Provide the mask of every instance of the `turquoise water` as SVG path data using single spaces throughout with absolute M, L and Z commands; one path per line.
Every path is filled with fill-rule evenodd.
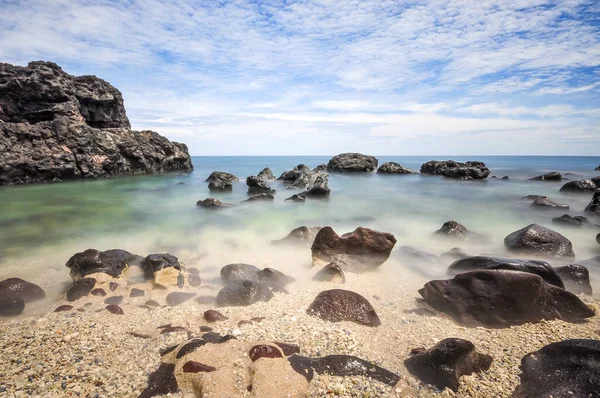
M 65 263 L 72 254 L 89 248 L 106 249 L 121 248 L 140 254 L 168 251 L 188 261 L 218 268 L 230 261 L 263 262 L 276 261 L 279 251 L 268 243 L 284 236 L 292 229 L 301 225 L 315 226 L 332 225 L 340 234 L 362 226 L 392 232 L 398 240 L 397 246 L 408 245 L 437 255 L 457 245 L 473 254 L 488 253 L 504 255 L 503 238 L 511 232 L 533 222 L 548 226 L 564 234 L 572 240 L 577 257 L 583 259 L 600 254 L 600 247 L 595 241 L 595 232 L 567 229 L 551 224 L 552 217 L 562 215 L 566 211 L 540 211 L 532 208 L 521 197 L 528 194 L 541 194 L 571 206 L 570 215 L 581 215 L 592 195 L 565 195 L 558 192 L 562 183 L 531 181 L 527 179 L 554 170 L 572 174 L 569 179 L 580 179 L 600 175 L 594 168 L 600 165 L 600 157 L 451 157 L 456 160 L 483 160 L 495 176 L 509 175 L 510 181 L 489 178 L 484 181 L 457 181 L 435 176 L 408 175 L 398 176 L 331 174 L 329 184 L 332 191 L 329 200 L 312 200 L 302 204 L 283 201 L 294 193 L 276 181 L 271 184 L 277 190 L 275 203 L 238 204 L 247 197 L 244 177 L 258 173 L 263 167 L 270 167 L 276 176 L 300 163 L 313 167 L 328 161 L 328 157 L 193 157 L 194 171 L 189 173 L 128 177 L 116 179 L 0 188 L 0 277 L 11 276 L 38 277 L 49 269 L 55 270 L 54 279 L 68 280 Z M 488 235 L 487 242 L 459 244 L 432 238 L 432 233 L 450 218 L 462 223 L 470 230 Z M 205 179 L 214 170 L 231 172 L 241 178 L 231 193 L 214 194 L 209 191 Z M 419 157 L 379 157 L 379 164 L 393 160 L 417 171 L 425 161 L 441 158 Z M 213 197 L 239 206 L 215 211 L 196 208 L 196 200 Z

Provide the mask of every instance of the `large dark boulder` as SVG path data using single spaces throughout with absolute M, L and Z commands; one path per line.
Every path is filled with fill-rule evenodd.
M 0 294 L 0 316 L 15 316 L 20 314 L 24 311 L 25 305 L 25 301 L 20 297 L 14 294 L 7 293 L 9 294 Z
M 230 173 L 217 171 L 213 171 L 206 180 L 206 182 L 221 181 L 229 182 L 231 183 L 239 181 L 238 177 Z
M 268 287 L 260 283 L 247 280 L 241 281 L 231 282 L 221 289 L 218 293 L 216 299 L 216 303 L 218 307 L 231 306 L 247 306 L 260 301 L 269 301 L 274 295 Z
M 332 157 L 327 164 L 327 170 L 331 172 L 372 172 L 376 170 L 378 163 L 377 158 L 359 153 L 345 153 Z
M 37 61 L 29 63 L 27 67 L 0 64 L 0 174 L 0 185 L 59 181 L 64 180 L 112 177 L 122 175 L 192 170 L 192 162 L 186 146 L 169 140 L 152 131 L 135 131 L 131 129 L 125 110 L 121 93 L 107 82 L 94 76 L 70 76 L 54 63 Z
M 267 193 L 271 194 L 276 191 L 270 187 L 265 179 L 255 176 L 250 176 L 246 178 L 246 183 L 248 187 L 248 194 L 254 194 Z
M 479 235 L 470 231 L 463 225 L 455 221 L 451 220 L 444 223 L 440 229 L 435 232 L 435 236 L 448 237 L 455 238 L 461 240 L 466 240 L 479 237 Z
M 323 291 L 316 297 L 307 310 L 307 314 L 312 315 L 331 322 L 349 321 L 368 326 L 379 326 L 381 323 L 377 314 L 368 300 L 359 294 L 351 291 L 338 289 Z
M 174 268 L 177 270 L 181 270 L 181 266 L 176 256 L 166 253 L 160 253 L 156 254 L 150 254 L 141 262 L 141 266 L 147 278 L 152 278 L 156 272 L 168 268 Z
M 470 326 L 505 327 L 544 320 L 559 319 L 570 322 L 579 322 L 596 314 L 574 294 L 545 282 L 539 275 L 519 271 L 501 270 L 482 270 L 461 273 L 449 280 L 436 280 L 428 282 L 419 292 L 426 302 L 434 308 L 451 316 L 458 322 Z
M 547 345 L 537 351 L 527 354 L 522 358 L 520 368 L 523 374 L 519 375 L 521 382 L 514 392 L 513 398 L 549 397 L 558 398 L 580 397 L 584 398 L 595 398 L 600 396 L 600 340 L 573 339 L 561 341 Z
M 591 202 L 589 203 L 585 209 L 585 212 L 591 213 L 600 216 L 600 189 L 599 189 L 594 192 Z
M 572 264 L 570 265 L 554 268 L 562 280 L 567 290 L 577 294 L 582 293 L 588 295 L 592 295 L 592 288 L 590 282 L 590 277 L 588 269 L 584 266 L 579 264 Z
M 274 180 L 275 178 L 270 168 L 266 167 L 268 168 L 265 168 L 258 173 L 257 177 L 262 179 L 265 180 Z
M 16 296 L 27 303 L 44 299 L 46 295 L 43 289 L 37 285 L 18 278 L 10 278 L 0 282 L 0 297 L 11 295 Z
M 557 232 L 543 226 L 536 224 L 531 224 L 523 228 L 508 235 L 504 240 L 505 247 L 511 251 L 520 253 L 555 257 L 560 258 L 564 257 L 569 258 L 575 255 L 573 251 L 572 244 L 567 238 Z
M 355 231 L 340 236 L 330 227 L 323 227 L 317 234 L 311 248 L 313 260 L 313 264 L 318 262 L 327 263 L 334 262 L 341 266 L 345 271 L 354 271 L 358 272 L 372 270 L 378 267 L 387 260 L 396 242 L 395 238 L 392 234 L 373 230 L 367 228 L 359 227 Z
M 586 193 L 593 192 L 600 187 L 600 176 L 589 179 L 569 181 L 560 188 L 560 192 L 577 193 Z
M 555 202 L 546 196 L 541 196 L 537 198 L 532 202 L 531 206 L 534 207 L 542 209 L 569 209 L 569 205 Z
M 479 256 L 473 256 L 458 260 L 451 264 L 448 269 L 448 274 L 453 275 L 463 272 L 488 269 L 499 269 L 519 271 L 538 275 L 543 278 L 545 282 L 558 287 L 564 288 L 563 280 L 552 266 L 548 263 L 543 261 L 531 260 L 509 259 L 493 257 Z
M 555 172 L 550 172 L 543 175 L 537 176 L 530 179 L 530 180 L 545 181 L 561 181 L 563 178 L 560 172 L 554 171 Z
M 453 178 L 465 180 L 478 179 L 484 179 L 488 177 L 490 173 L 490 171 L 483 162 L 475 161 L 468 161 L 463 163 L 450 160 L 446 161 L 438 161 L 432 160 L 422 164 L 420 171 L 422 174 L 437 175 L 441 175 L 448 178 Z
M 286 171 L 282 173 L 278 179 L 282 181 L 287 185 L 295 185 L 296 181 L 306 175 L 310 175 L 314 173 L 309 167 L 303 164 L 299 164 L 291 170 Z M 298 186 L 298 188 L 303 188 L 302 186 Z
M 403 361 L 408 370 L 426 384 L 432 384 L 440 390 L 448 388 L 456 392 L 459 387 L 459 380 L 461 376 L 488 370 L 493 360 L 491 356 L 483 354 L 477 352 L 474 345 L 469 341 L 456 338 L 448 338 L 439 342 L 430 349 L 420 348 L 412 350 L 409 358 Z
M 398 163 L 394 162 L 387 162 L 383 164 L 377 169 L 377 174 L 416 174 L 418 173 L 414 171 L 404 167 Z
M 306 198 L 328 198 L 330 194 L 330 189 L 328 186 L 328 174 L 324 173 L 317 173 L 314 177 L 309 184 L 309 189 L 302 193 L 300 195 Z
M 240 263 L 234 263 L 223 266 L 220 272 L 220 276 L 223 282 L 227 283 L 232 282 L 240 281 L 249 280 L 257 282 L 259 280 L 258 276 L 259 268 L 255 266 L 250 264 Z
M 108 250 L 103 252 L 93 249 L 88 249 L 83 252 L 77 253 L 67 261 L 66 265 L 70 270 L 71 277 L 75 280 L 79 279 L 94 273 L 104 273 L 114 277 L 119 277 L 128 266 L 137 259 L 137 256 L 127 251 L 119 249 Z
M 598 227 L 590 222 L 586 217 L 580 216 L 572 216 L 568 214 L 563 215 L 552 219 L 553 223 L 565 226 L 583 228 L 591 228 Z

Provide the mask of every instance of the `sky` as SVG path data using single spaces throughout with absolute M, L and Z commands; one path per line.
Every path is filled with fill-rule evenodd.
M 380 0 L 304 0 L 300 1 L 192 0 L 0 0 L 0 62 L 24 65 L 33 60 L 55 61 L 72 75 L 93 74 L 110 82 L 122 92 L 133 129 L 153 129 L 173 140 L 186 143 L 192 155 L 328 155 L 353 151 L 377 155 L 600 155 L 600 0 Z

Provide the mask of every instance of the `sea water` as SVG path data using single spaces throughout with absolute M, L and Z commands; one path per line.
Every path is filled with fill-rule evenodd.
M 600 247 L 594 238 L 598 231 L 570 228 L 552 224 L 552 218 L 564 214 L 581 215 L 592 194 L 565 194 L 558 192 L 564 182 L 530 181 L 532 177 L 551 171 L 560 171 L 570 179 L 582 179 L 600 175 L 594 168 L 600 165 L 600 157 L 452 157 L 456 161 L 477 160 L 485 162 L 495 177 L 480 181 L 464 181 L 424 175 L 330 174 L 329 183 L 331 194 L 328 200 L 308 200 L 302 204 L 283 200 L 300 191 L 288 189 L 280 181 L 271 181 L 271 186 L 277 190 L 274 202 L 240 203 L 248 197 L 245 178 L 269 167 L 276 176 L 302 163 L 312 168 L 328 161 L 329 157 L 193 157 L 194 171 L 190 172 L 86 181 L 4 187 L 0 189 L 0 278 L 19 277 L 47 286 L 55 284 L 57 293 L 70 281 L 65 263 L 71 255 L 89 248 L 101 250 L 120 248 L 144 256 L 150 253 L 168 252 L 177 256 L 189 266 L 199 267 L 204 277 L 218 277 L 219 268 L 230 262 L 243 262 L 272 267 L 296 275 L 310 267 L 310 250 L 290 252 L 269 242 L 282 238 L 297 226 L 331 226 L 340 234 L 349 232 L 360 226 L 393 233 L 398 241 L 395 252 L 403 245 L 437 255 L 457 246 L 472 255 L 482 254 L 513 256 L 505 251 L 503 240 L 506 235 L 531 223 L 540 223 L 561 233 L 571 239 L 578 261 L 600 254 Z M 436 238 L 432 235 L 447 220 L 459 221 L 472 231 L 484 235 L 485 239 L 464 242 Z M 214 171 L 229 172 L 241 178 L 230 193 L 213 193 L 208 190 L 206 179 Z M 530 194 L 547 195 L 554 201 L 571 205 L 569 210 L 540 210 L 521 198 Z M 381 156 L 378 164 L 392 160 L 417 171 L 423 162 L 445 158 Z M 225 209 L 196 208 L 196 201 L 211 197 L 237 206 Z M 437 268 L 424 270 L 426 275 L 443 277 L 447 261 Z M 396 261 L 394 252 L 386 267 L 412 267 Z

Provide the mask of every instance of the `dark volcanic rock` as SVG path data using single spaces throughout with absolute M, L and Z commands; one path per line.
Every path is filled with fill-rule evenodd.
M 436 161 L 432 160 L 427 162 L 422 165 L 420 170 L 421 174 L 437 175 L 441 175 L 448 178 L 453 178 L 466 180 L 477 179 L 484 179 L 488 177 L 490 173 L 490 171 L 483 162 L 473 161 L 462 163 L 450 160 L 446 161 Z
M 196 295 L 195 293 L 181 292 L 170 292 L 166 297 L 166 303 L 171 306 L 176 306 L 190 299 Z
M 207 322 L 211 323 L 219 321 L 223 321 L 229 319 L 228 317 L 215 310 L 208 310 L 204 312 L 204 318 Z
M 194 361 L 188 361 L 183 365 L 182 370 L 185 373 L 190 373 L 209 372 L 213 372 L 217 370 L 216 368 L 211 366 L 207 365 Z
M 551 200 L 546 196 L 540 196 L 532 202 L 531 206 L 541 208 L 552 208 L 569 209 L 569 205 L 565 204 L 558 203 Z
M 66 299 L 71 302 L 83 297 L 87 296 L 92 290 L 96 284 L 96 280 L 92 278 L 82 278 L 72 284 L 69 288 L 66 293 Z
M 530 180 L 549 181 L 561 181 L 563 178 L 560 172 L 553 171 L 555 172 L 550 172 L 543 175 L 537 176 L 530 179 Z
M 298 164 L 294 169 L 283 172 L 278 179 L 283 181 L 286 184 L 291 185 L 295 185 L 296 181 L 303 177 L 303 176 L 312 174 L 314 172 L 309 167 L 303 164 Z M 301 188 L 303 187 L 298 187 Z
M 66 266 L 71 270 L 70 274 L 74 280 L 81 278 L 94 273 L 105 273 L 114 277 L 119 277 L 126 268 L 136 259 L 135 255 L 120 249 L 108 250 L 103 252 L 93 249 L 88 249 L 83 252 L 77 253 L 67 261 Z
M 344 284 L 346 281 L 345 273 L 340 266 L 334 263 L 329 263 L 320 270 L 314 275 L 312 279 L 316 281 L 325 282 L 338 282 Z
M 0 185 L 43 182 L 88 178 L 111 177 L 128 174 L 139 174 L 192 169 L 191 159 L 186 145 L 172 142 L 152 131 L 132 131 L 125 110 L 121 93 L 107 82 L 94 76 L 70 76 L 54 63 L 37 61 L 29 63 L 27 67 L 0 64 L 0 145 L 3 155 L 0 159 Z
M 275 178 L 270 168 L 266 167 L 268 168 L 264 168 L 262 171 L 258 173 L 257 177 L 262 179 L 265 180 L 274 180 Z
M 555 269 L 565 285 L 567 290 L 577 294 L 582 293 L 588 295 L 592 295 L 592 288 L 590 284 L 590 277 L 588 269 L 585 266 L 577 264 L 573 264 L 555 268 Z
M 317 234 L 311 247 L 313 262 L 317 261 L 330 262 L 335 262 L 347 271 L 362 271 L 373 270 L 385 262 L 388 258 L 396 242 L 395 238 L 392 234 L 359 227 L 355 231 L 340 236 L 330 227 L 323 227 Z
M 377 173 L 382 174 L 418 174 L 415 171 L 408 169 L 404 167 L 398 163 L 394 162 L 386 162 L 377 169 Z
M 477 234 L 471 232 L 463 225 L 455 221 L 451 220 L 444 223 L 440 229 L 435 232 L 435 235 L 439 236 L 443 236 L 456 238 L 462 240 L 467 240 L 472 237 L 476 236 Z
M 310 227 L 302 226 L 292 230 L 286 237 L 281 239 L 272 241 L 273 244 L 298 244 L 311 246 L 317 234 L 321 229 L 321 227 Z
M 235 337 L 231 335 L 221 335 L 217 333 L 211 332 L 209 332 L 202 335 L 202 339 L 212 344 L 221 344 L 233 339 L 235 339 Z
M 311 358 L 298 355 L 293 355 L 288 358 L 289 363 L 296 372 L 303 376 L 310 382 L 314 376 L 314 372 L 323 375 L 339 376 L 343 377 L 348 376 L 364 376 L 381 382 L 393 387 L 401 380 L 399 376 L 379 366 L 355 356 L 343 355 L 330 355 L 318 358 Z
M 42 288 L 34 284 L 18 278 L 10 278 L 0 282 L 0 297 L 7 295 L 14 295 L 18 297 L 26 303 L 27 303 L 44 299 L 47 296 Z
M 162 254 L 150 254 L 141 262 L 141 266 L 147 278 L 153 278 L 154 273 L 165 268 L 172 267 L 180 271 L 181 267 L 177 257 L 174 256 L 167 253 Z
M 251 348 L 248 355 L 250 359 L 254 362 L 261 358 L 282 358 L 283 356 L 280 350 L 274 346 L 268 345 L 256 345 Z
M 542 195 L 529 194 L 531 195 L 527 195 L 521 198 L 521 200 L 537 200 L 535 199 L 546 197 Z
M 113 314 L 122 315 L 124 314 L 122 308 L 115 304 L 110 304 L 105 307 L 105 309 L 108 311 Z
M 225 192 L 232 191 L 234 185 L 230 182 L 221 180 L 215 180 L 217 181 L 213 181 L 209 182 L 208 187 L 211 192 Z
M 376 170 L 378 163 L 378 159 L 372 156 L 365 155 L 358 153 L 345 153 L 332 157 L 327 164 L 327 170 L 333 172 L 372 172 Z
M 600 189 L 599 189 L 594 192 L 594 193 L 591 201 L 585 209 L 585 212 L 588 212 L 600 216 Z
M 274 344 L 278 346 L 283 352 L 284 355 L 287 356 L 300 353 L 300 347 L 294 344 L 287 343 L 281 342 L 274 342 Z
M 307 314 L 312 315 L 331 322 L 350 321 L 369 326 L 379 326 L 381 323 L 378 316 L 368 300 L 359 294 L 351 291 L 338 289 L 323 291 L 316 297 L 307 310 Z
M 287 275 L 275 269 L 271 268 L 265 268 L 262 270 L 257 272 L 259 282 L 264 285 L 272 288 L 277 287 L 285 287 L 286 285 L 294 282 L 295 278 Z
M 448 270 L 448 274 L 453 275 L 463 272 L 487 269 L 498 269 L 520 271 L 535 274 L 540 276 L 548 283 L 557 287 L 564 288 L 562 279 L 554 268 L 548 263 L 543 261 L 531 260 L 510 259 L 481 256 L 474 256 L 456 261 L 449 266 Z
M 179 359 L 188 354 L 194 351 L 198 348 L 208 343 L 204 340 L 200 339 L 194 339 L 183 345 L 176 355 L 176 359 Z
M 273 293 L 266 286 L 259 283 L 248 280 L 243 281 L 231 282 L 221 289 L 217 295 L 216 302 L 217 306 L 246 306 L 261 301 L 268 301 L 273 297 Z
M 248 187 L 248 194 L 255 194 L 266 193 L 271 194 L 276 191 L 270 187 L 267 183 L 265 179 L 255 176 L 250 176 L 246 178 L 246 183 Z
M 239 181 L 238 177 L 232 174 L 225 172 L 213 171 L 210 175 L 206 180 L 206 182 L 223 181 L 228 182 L 230 183 Z
M 10 293 L 0 294 L 0 316 L 15 316 L 20 314 L 24 311 L 25 305 L 25 301 L 20 297 L 14 294 Z
M 594 312 L 572 293 L 546 283 L 540 276 L 529 273 L 505 270 L 483 270 L 460 273 L 450 280 L 436 280 L 428 282 L 419 292 L 426 302 L 439 311 L 444 312 L 453 317 L 457 322 L 470 326 L 505 327 L 531 322 L 538 322 L 544 319 L 559 319 L 571 322 L 578 322 L 593 316 Z
M 556 258 L 569 257 L 574 257 L 572 244 L 567 238 L 555 231 L 537 224 L 531 224 L 523 228 L 508 235 L 504 240 L 505 247 L 511 251 L 527 254 L 551 256 Z
M 267 202 L 272 201 L 275 199 L 273 195 L 268 193 L 261 193 L 252 196 L 241 202 L 248 202 L 263 201 Z
M 327 198 L 330 194 L 330 190 L 328 186 L 328 175 L 321 173 L 322 174 L 315 177 L 311 184 L 308 185 L 311 187 L 301 194 L 306 198 Z
M 220 276 L 223 282 L 228 283 L 228 282 L 248 280 L 254 281 L 258 282 L 258 273 L 260 269 L 254 265 L 242 263 L 236 263 L 234 264 L 229 264 L 223 267 L 220 271 Z
M 596 226 L 590 222 L 586 217 L 580 216 L 571 216 L 568 214 L 564 214 L 563 216 L 552 218 L 553 223 L 561 225 L 568 226 L 584 228 L 592 228 Z
M 196 203 L 196 206 L 206 208 L 218 208 L 231 207 L 235 206 L 233 204 L 225 203 L 217 199 L 213 198 L 206 198 L 208 199 L 201 200 Z
M 151 398 L 155 396 L 177 392 L 178 386 L 174 373 L 175 369 L 175 364 L 167 363 L 161 363 L 159 367 L 155 372 L 151 373 L 148 379 L 148 385 L 138 398 Z
M 441 254 L 439 258 L 450 259 L 453 261 L 459 260 L 470 257 L 470 255 L 469 255 L 461 249 L 457 247 L 454 247 L 448 251 Z
M 565 184 L 560 188 L 560 192 L 577 193 L 586 193 L 593 192 L 600 187 L 600 176 L 590 179 L 570 181 Z
M 522 358 L 520 367 L 522 374 L 520 375 L 521 383 L 514 392 L 513 398 L 545 397 L 564 398 L 571 397 L 598 397 L 600 393 L 600 340 L 573 339 L 550 344 L 533 353 L 528 354 Z
M 470 341 L 456 338 L 448 338 L 439 342 L 433 347 L 429 349 L 422 348 L 412 350 L 411 356 L 403 362 L 408 370 L 426 384 L 430 384 L 436 386 L 439 390 L 443 390 L 447 387 L 456 392 L 459 387 L 459 378 L 464 375 L 468 375 L 489 369 L 493 360 L 491 356 L 476 352 L 475 347 Z

